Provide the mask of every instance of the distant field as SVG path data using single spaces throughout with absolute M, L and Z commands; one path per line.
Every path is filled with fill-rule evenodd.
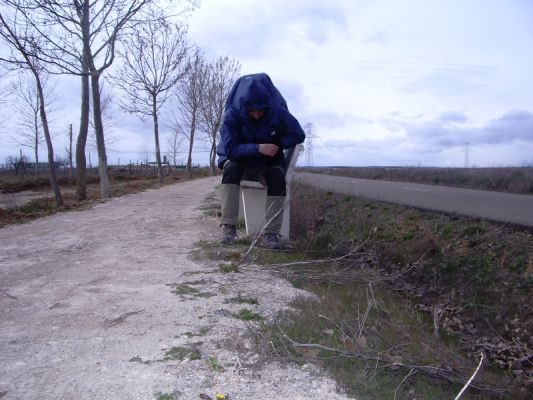
M 441 185 L 472 189 L 487 190 L 523 194 L 533 194 L 533 167 L 485 168 L 447 168 L 425 167 L 304 167 L 297 170 L 301 171 L 351 177 L 357 178 L 412 182 L 416 183 Z

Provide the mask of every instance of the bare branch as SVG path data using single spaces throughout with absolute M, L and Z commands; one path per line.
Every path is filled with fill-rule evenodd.
M 111 78 L 111 83 L 125 95 L 124 100 L 120 104 L 125 111 L 137 114 L 143 119 L 148 116 L 152 117 L 154 133 L 156 157 L 159 179 L 163 181 L 163 173 L 161 159 L 159 139 L 159 118 L 161 110 L 169 98 L 175 91 L 178 83 L 185 78 L 188 70 L 187 58 L 188 50 L 185 35 L 186 31 L 176 24 L 172 24 L 161 15 L 152 10 L 145 14 L 145 22 L 135 25 L 129 34 L 124 37 L 122 49 L 119 51 L 124 63 L 116 75 Z
M 201 109 L 204 100 L 205 90 L 206 67 L 203 55 L 197 48 L 191 58 L 190 65 L 186 79 L 183 80 L 176 97 L 176 101 L 177 109 L 174 115 L 178 118 L 174 121 L 176 129 L 182 130 L 189 141 L 188 156 L 186 170 L 188 178 L 192 177 L 192 153 L 196 132 L 200 129 L 199 124 Z
M 215 175 L 216 148 L 219 137 L 218 133 L 223 119 L 225 102 L 233 84 L 240 72 L 240 64 L 237 60 L 226 57 L 219 57 L 217 60 L 207 65 L 206 72 L 204 101 L 201 110 L 199 124 L 201 131 L 205 132 L 208 141 L 209 141 L 211 150 L 210 159 L 211 174 Z

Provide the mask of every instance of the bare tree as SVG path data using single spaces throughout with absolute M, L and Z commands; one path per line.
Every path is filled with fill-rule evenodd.
M 205 92 L 201 109 L 199 124 L 201 130 L 205 133 L 210 145 L 210 171 L 211 175 L 216 175 L 216 148 L 219 137 L 219 129 L 222 123 L 224 112 L 224 106 L 230 90 L 240 71 L 240 64 L 237 60 L 227 57 L 220 57 L 213 62 L 209 64 L 206 69 Z
M 83 55 L 84 65 L 88 66 L 90 76 L 92 97 L 94 129 L 97 143 L 101 198 L 105 199 L 111 197 L 111 190 L 107 168 L 107 158 L 101 110 L 100 85 L 100 78 L 103 72 L 112 65 L 115 57 L 115 48 L 117 39 L 120 32 L 133 17 L 144 5 L 149 4 L 151 0 L 116 0 L 112 1 L 78 0 L 74 2 L 76 12 L 79 18 L 76 24 L 83 43 Z M 63 20 L 66 25 L 68 20 Z
M 34 174 L 36 179 L 38 176 L 39 146 L 44 143 L 44 136 L 42 132 L 42 125 L 40 117 L 40 102 L 34 80 L 26 79 L 19 77 L 19 79 L 14 85 L 14 91 L 19 101 L 15 106 L 15 114 L 19 119 L 18 124 L 21 129 L 19 134 L 12 138 L 16 143 L 22 146 L 27 147 L 33 150 L 35 162 Z
M 53 190 L 57 208 L 63 205 L 63 201 L 57 179 L 54 164 L 54 152 L 49 127 L 44 93 L 41 75 L 43 69 L 39 60 L 40 43 L 32 27 L 19 19 L 20 15 L 16 10 L 7 17 L 3 9 L 0 13 L 0 37 L 7 43 L 11 50 L 10 56 L 4 60 L 15 67 L 29 70 L 33 75 L 39 100 L 39 111 L 45 139 L 47 145 L 50 183 Z
M 89 112 L 89 83 L 92 94 L 93 118 L 97 143 L 101 198 L 108 198 L 112 195 L 107 168 L 107 159 L 101 111 L 100 78 L 106 69 L 110 67 L 114 61 L 116 44 L 120 34 L 128 25 L 136 14 L 144 7 L 150 4 L 155 0 L 56 0 L 52 1 L 30 0 L 2 0 L 17 9 L 25 17 L 29 24 L 40 33 L 43 40 L 39 56 L 48 69 L 54 68 L 59 71 L 82 76 L 82 110 L 80 124 L 80 134 L 77 145 L 77 168 L 85 168 L 85 147 L 88 128 Z
M 196 49 L 191 59 L 191 63 L 187 76 L 179 87 L 178 94 L 171 110 L 171 114 L 173 129 L 179 132 L 188 139 L 189 144 L 186 171 L 187 177 L 192 178 L 192 154 L 196 132 L 199 127 L 200 114 L 204 95 L 206 69 L 203 56 L 198 48 Z
M 151 155 L 150 145 L 148 139 L 145 139 L 142 144 L 139 148 L 139 152 L 138 154 L 140 159 L 141 165 L 145 164 L 147 167 L 150 161 Z
M 16 104 L 14 108 L 15 114 L 18 121 L 19 131 L 12 139 L 19 145 L 29 148 L 33 151 L 35 162 L 34 174 L 36 179 L 38 176 L 38 171 L 39 153 L 40 145 L 44 143 L 44 136 L 42 130 L 42 123 L 40 117 L 40 100 L 34 79 L 23 76 L 19 76 L 18 80 L 14 85 L 14 92 L 19 101 Z M 45 97 L 47 114 L 49 123 L 52 122 L 51 116 L 60 109 L 57 105 L 57 99 L 54 95 L 55 84 L 47 73 L 41 73 L 41 80 Z
M 6 157 L 5 161 L 6 165 L 10 170 L 14 170 L 15 176 L 19 176 L 19 180 L 22 182 L 24 179 L 24 177 L 26 166 L 29 162 L 29 158 L 21 152 L 23 151 L 21 149 L 18 157 L 14 156 L 10 156 Z M 20 177 L 19 175 L 20 172 Z
M 181 147 L 184 137 L 181 133 L 179 129 L 172 129 L 171 134 L 167 138 L 167 146 L 168 150 L 167 152 L 170 157 L 172 161 L 172 164 L 175 168 L 177 165 L 177 156 Z
M 178 25 L 171 23 L 162 16 L 153 12 L 147 15 L 144 23 L 136 25 L 130 34 L 125 37 L 123 49 L 119 51 L 124 63 L 122 67 L 112 80 L 112 84 L 120 89 L 125 95 L 124 101 L 121 102 L 121 106 L 126 112 L 138 114 L 143 119 L 147 116 L 152 117 L 155 146 L 155 151 L 159 181 L 163 182 L 163 175 L 159 136 L 159 122 L 161 110 L 175 89 L 178 82 L 185 77 L 187 70 L 187 56 L 186 31 Z

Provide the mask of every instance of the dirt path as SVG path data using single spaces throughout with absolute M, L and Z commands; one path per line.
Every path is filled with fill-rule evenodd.
M 201 392 L 213 398 L 217 392 L 228 394 L 231 399 L 345 399 L 335 391 L 335 384 L 311 365 L 289 366 L 275 364 L 255 365 L 258 359 L 253 343 L 245 338 L 249 325 L 231 316 L 244 306 L 224 302 L 240 294 L 258 298 L 258 305 L 245 305 L 267 318 L 286 305 L 289 299 L 301 293 L 285 281 L 269 276 L 258 269 L 236 274 L 221 274 L 215 264 L 194 261 L 188 256 L 198 240 L 215 240 L 218 229 L 216 220 L 203 217 L 198 207 L 203 199 L 214 190 L 218 179 L 208 178 L 114 199 L 82 212 L 66 212 L 19 226 L 11 226 L 0 230 L 0 399 L 156 399 L 156 393 L 174 394 L 177 399 L 198 399 Z M 173 294 L 189 288 L 194 288 L 192 293 Z M 242 351 L 238 352 L 227 343 L 238 344 Z

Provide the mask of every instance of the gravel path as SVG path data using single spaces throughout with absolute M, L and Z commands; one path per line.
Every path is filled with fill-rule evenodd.
M 175 399 L 199 399 L 202 393 L 214 399 L 216 392 L 227 394 L 231 400 L 260 398 L 269 399 L 347 399 L 335 390 L 335 383 L 310 363 L 302 366 L 257 363 L 259 357 L 252 341 L 245 339 L 250 325 L 231 316 L 244 306 L 224 301 L 240 294 L 257 298 L 258 305 L 245 306 L 267 318 L 286 306 L 290 299 L 298 295 L 309 295 L 294 288 L 287 282 L 254 268 L 238 274 L 221 274 L 214 263 L 193 261 L 189 254 L 199 240 L 215 240 L 218 233 L 217 220 L 203 217 L 198 206 L 215 188 L 219 178 L 206 178 L 114 199 L 84 211 L 62 213 L 26 224 L 0 229 L 0 399 L 157 399 L 157 393 L 174 394 Z M 185 293 L 191 287 L 195 292 Z

